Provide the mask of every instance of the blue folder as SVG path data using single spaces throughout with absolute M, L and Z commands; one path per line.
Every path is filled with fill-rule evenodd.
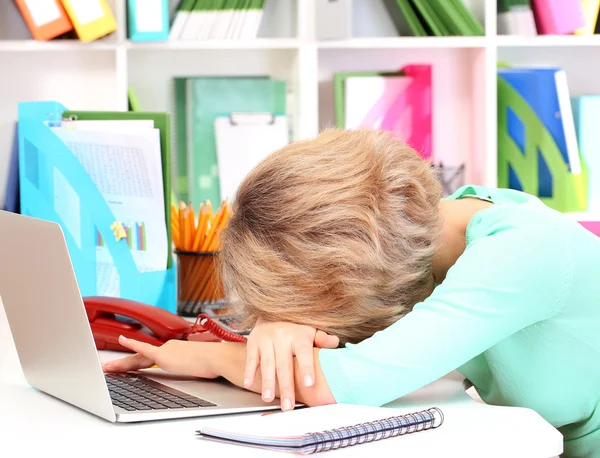
M 587 165 L 579 153 L 579 159 L 582 173 L 574 174 L 568 151 L 563 118 L 572 115 L 570 109 L 568 113 L 561 112 L 556 81 L 556 74 L 561 68 L 498 68 L 498 186 L 512 188 L 530 193 L 539 197 L 549 206 L 562 212 L 583 211 L 587 208 L 588 196 L 587 188 L 588 172 Z
M 19 104 L 18 112 L 19 162 L 21 208 L 22 214 L 58 223 L 62 227 L 82 297 L 96 295 L 96 239 L 99 232 L 111 256 L 119 277 L 120 297 L 146 303 L 176 313 L 176 277 L 175 266 L 161 271 L 139 272 L 127 243 L 118 243 L 110 227 L 115 218 L 103 196 L 81 164 L 71 151 L 51 130 L 51 124 L 59 125 L 66 108 L 57 102 L 28 102 Z M 80 247 L 55 209 L 53 182 L 56 171 L 60 172 L 78 196 L 80 204 Z
M 517 68 L 515 69 L 501 69 L 499 73 L 529 104 L 552 136 L 558 147 L 565 163 L 570 167 L 570 160 L 568 155 L 567 148 L 555 79 L 556 72 L 562 70 L 562 68 L 533 68 L 527 69 Z
M 168 0 L 156 0 L 150 3 L 146 0 L 142 2 L 138 0 L 128 0 L 127 4 L 128 8 L 128 35 L 130 40 L 138 42 L 157 41 L 167 41 L 169 36 L 170 27 L 169 10 L 169 4 Z M 142 14 L 146 17 L 153 14 L 155 21 L 149 24 L 145 20 L 141 22 L 140 18 Z M 145 11 L 140 11 L 141 8 L 145 8 Z M 152 8 L 151 12 L 147 8 Z

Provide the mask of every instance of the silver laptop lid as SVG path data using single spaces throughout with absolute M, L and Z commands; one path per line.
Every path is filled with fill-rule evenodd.
M 16 348 L 26 380 L 31 386 L 113 422 L 116 418 L 79 289 L 69 255 L 63 232 L 58 224 L 0 210 L 0 296 L 4 305 Z

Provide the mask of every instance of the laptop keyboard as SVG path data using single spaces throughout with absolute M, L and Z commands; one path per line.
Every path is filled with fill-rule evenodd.
M 208 401 L 172 388 L 139 375 L 126 373 L 119 373 L 115 374 L 105 374 L 106 380 L 113 405 L 120 407 L 128 411 L 144 411 L 183 408 L 214 407 L 217 405 Z

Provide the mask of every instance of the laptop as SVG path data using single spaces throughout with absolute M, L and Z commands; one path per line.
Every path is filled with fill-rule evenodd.
M 266 404 L 258 394 L 247 391 L 221 379 L 203 380 L 190 377 L 183 377 L 156 370 L 117 374 L 107 374 L 103 372 L 62 229 L 57 223 L 0 210 L 0 293 L 21 365 L 28 384 L 37 389 L 75 406 L 112 422 L 131 422 L 228 414 L 279 409 L 278 399 Z

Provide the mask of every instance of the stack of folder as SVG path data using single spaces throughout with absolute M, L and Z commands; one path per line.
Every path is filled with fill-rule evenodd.
M 505 67 L 498 70 L 498 186 L 510 188 L 536 195 L 550 207 L 563 212 L 580 212 L 588 210 L 590 199 L 590 186 L 594 180 L 598 182 L 598 146 L 597 130 L 589 125 L 596 122 L 594 114 L 598 107 L 598 100 L 587 98 L 571 100 L 565 71 L 561 68 L 515 68 Z M 595 163 L 591 171 L 587 162 Z M 598 193 L 596 184 L 593 192 Z
M 265 0 L 182 0 L 173 22 L 169 36 L 169 40 L 197 40 L 220 39 L 251 39 L 257 37 L 263 14 Z
M 117 29 L 116 20 L 106 0 L 45 0 L 41 1 L 21 0 L 16 0 L 16 4 L 34 40 L 47 41 L 58 37 L 71 38 L 72 31 L 83 42 L 89 42 L 110 34 Z
M 431 65 L 408 65 L 396 72 L 340 72 L 334 74 L 335 127 L 348 129 L 367 128 L 388 131 L 418 151 L 422 157 L 428 160 L 432 158 L 432 102 Z
M 461 0 L 384 0 L 387 9 L 400 35 L 429 36 L 484 36 L 484 30 L 482 26 Z
M 413 148 L 435 168 L 443 188 L 444 195 L 449 195 L 465 183 L 465 164 L 449 164 L 442 161 L 442 155 L 435 157 L 432 146 L 433 101 L 432 96 L 432 66 L 424 64 L 410 64 L 394 72 L 369 71 L 349 72 L 339 72 L 334 74 L 334 87 L 335 121 L 336 127 L 344 129 L 353 129 L 366 128 L 387 131 L 395 138 Z
M 208 199 L 212 202 L 234 199 L 237 187 L 246 174 L 265 156 L 289 143 L 290 138 L 287 114 L 287 82 L 259 76 L 179 77 L 174 79 L 175 94 L 174 101 L 176 160 L 176 189 L 179 200 L 192 203 L 196 207 Z
M 497 30 L 500 35 L 519 35 L 524 36 L 547 35 L 591 35 L 599 32 L 597 28 L 600 5 L 600 0 L 499 0 L 497 4 Z

